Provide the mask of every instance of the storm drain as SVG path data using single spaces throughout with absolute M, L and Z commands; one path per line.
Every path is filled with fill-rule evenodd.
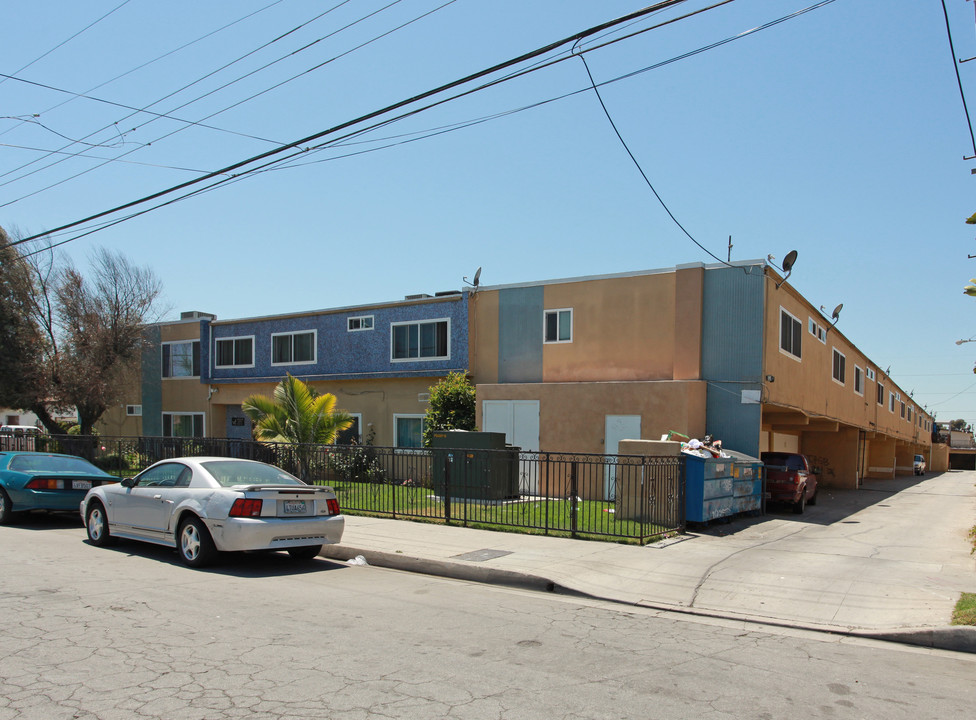
M 513 553 L 510 551 L 505 551 L 489 549 L 482 549 L 454 556 L 455 559 L 477 562 L 481 562 L 506 556 Z

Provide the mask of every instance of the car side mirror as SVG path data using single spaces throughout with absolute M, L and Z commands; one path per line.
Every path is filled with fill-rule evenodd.
M 137 485 L 137 480 L 133 477 L 123 478 L 120 482 L 121 487 L 131 488 Z

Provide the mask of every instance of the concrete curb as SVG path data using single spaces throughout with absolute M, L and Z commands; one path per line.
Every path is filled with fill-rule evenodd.
M 885 630 L 871 630 L 798 623 L 775 619 L 641 601 L 636 603 L 577 590 L 557 583 L 545 577 L 467 563 L 419 558 L 400 553 L 392 553 L 334 545 L 324 545 L 320 557 L 345 562 L 361 555 L 369 565 L 435 576 L 542 592 L 554 592 L 684 615 L 735 621 L 857 638 L 878 640 L 928 648 L 976 654 L 976 627 L 948 627 Z

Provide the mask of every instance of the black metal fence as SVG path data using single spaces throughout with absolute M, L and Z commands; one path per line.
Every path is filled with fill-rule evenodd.
M 340 446 L 279 444 L 215 438 L 122 438 L 63 436 L 30 438 L 0 438 L 0 449 L 43 450 L 83 456 L 113 475 L 131 477 L 158 460 L 186 456 L 214 456 L 253 459 L 273 464 L 313 484 L 332 485 L 345 512 L 397 518 L 421 519 L 463 525 L 559 535 L 643 542 L 684 529 L 683 463 L 679 457 L 664 457 L 518 452 L 514 450 L 448 449 L 410 449 L 354 445 Z

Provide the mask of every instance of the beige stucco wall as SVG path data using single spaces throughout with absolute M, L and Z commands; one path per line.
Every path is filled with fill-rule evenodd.
M 705 431 L 706 383 L 698 381 L 660 381 L 656 382 L 542 383 L 477 385 L 477 420 L 480 428 L 482 404 L 486 400 L 538 400 L 540 404 L 540 449 L 553 452 L 605 453 L 606 415 L 639 415 L 641 419 L 641 439 L 657 440 L 670 430 L 676 430 L 692 437 L 701 437 Z

